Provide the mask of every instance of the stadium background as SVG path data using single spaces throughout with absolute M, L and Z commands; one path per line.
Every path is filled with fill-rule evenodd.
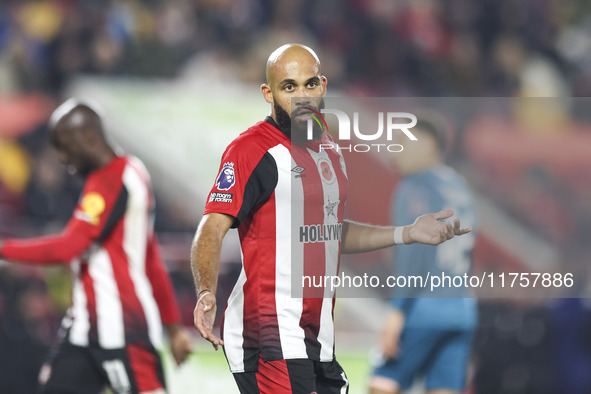
M 302 42 L 318 50 L 331 95 L 362 97 L 583 97 L 591 95 L 591 4 L 582 0 L 412 0 L 300 0 L 284 1 L 256 0 L 90 1 L 59 0 L 11 1 L 0 1 L 0 237 L 23 237 L 59 231 L 70 215 L 82 182 L 64 173 L 47 141 L 45 122 L 54 107 L 71 94 L 93 99 L 105 108 L 109 133 L 117 143 L 146 162 L 152 174 L 158 202 L 157 229 L 182 308 L 185 325 L 191 326 L 194 297 L 188 261 L 189 245 L 224 146 L 241 130 L 264 116 L 269 109 L 258 93 L 267 54 L 284 42 Z M 464 174 L 478 194 L 487 228 L 479 238 L 475 254 L 477 267 L 506 266 L 528 272 L 540 261 L 576 272 L 578 298 L 550 300 L 527 297 L 482 299 L 468 393 L 591 393 L 591 305 L 588 300 L 589 235 L 591 231 L 591 133 L 585 99 L 579 99 L 580 114 L 574 121 L 547 117 L 534 124 L 510 118 L 458 126 L 449 161 Z M 57 326 L 69 302 L 68 269 L 1 265 L 0 280 L 0 393 L 33 393 L 36 373 L 48 348 L 55 343 Z M 365 392 L 369 352 L 381 324 L 382 301 L 377 294 L 364 299 L 345 298 L 337 302 L 337 352 L 351 379 L 351 393 Z M 171 393 L 236 391 L 222 354 L 213 352 L 201 339 L 196 339 L 198 350 L 187 365 L 177 371 L 165 354 Z M 236 236 L 231 236 L 224 251 L 220 295 L 226 297 L 239 267 Z M 375 262 L 387 260 L 386 252 L 346 261 L 351 272 L 384 268 Z M 364 212 L 363 201 L 352 199 L 350 215 L 385 224 L 385 212 Z M 398 176 L 392 174 L 379 183 L 378 203 L 386 207 Z

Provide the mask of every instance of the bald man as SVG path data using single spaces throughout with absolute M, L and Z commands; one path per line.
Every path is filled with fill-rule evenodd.
M 337 149 L 321 150 L 320 144 L 335 144 L 327 132 L 316 131 L 308 142 L 305 130 L 310 114 L 320 109 L 327 84 L 318 57 L 309 47 L 289 43 L 272 52 L 267 63 L 267 83 L 261 86 L 262 96 L 272 106 L 270 115 L 238 136 L 224 152 L 218 176 L 208 197 L 203 217 L 198 227 L 192 247 L 191 260 L 198 300 L 194 312 L 195 324 L 201 335 L 217 348 L 222 344 L 230 367 L 241 393 L 281 394 L 286 393 L 346 393 L 349 381 L 335 358 L 333 320 L 334 290 L 302 285 L 302 274 L 337 275 L 340 253 L 359 253 L 403 243 L 419 242 L 437 244 L 470 230 L 460 228 L 459 220 L 452 225 L 438 221 L 453 215 L 451 210 L 421 216 L 412 225 L 397 227 L 377 227 L 344 220 L 347 181 L 344 161 Z M 219 339 L 212 331 L 216 310 L 216 293 L 222 241 L 229 228 L 237 228 L 240 236 L 243 261 L 242 271 L 228 301 Z M 291 110 L 292 98 L 300 98 L 293 103 L 295 108 Z
M 71 98 L 56 109 L 49 121 L 50 138 L 62 162 L 66 164 L 70 173 L 76 173 L 86 178 L 82 195 L 67 226 L 61 234 L 25 240 L 5 240 L 0 243 L 0 257 L 11 261 L 44 264 L 70 264 L 73 272 L 73 303 L 62 323 L 63 338 L 57 350 L 40 374 L 41 392 L 47 394 L 99 394 L 108 386 L 116 393 L 164 393 L 163 369 L 156 349 L 162 347 L 162 333 L 165 326 L 176 363 L 183 363 L 192 348 L 190 337 L 180 324 L 180 315 L 170 281 L 162 261 L 153 228 L 154 201 L 147 171 L 138 159 L 130 156 L 117 156 L 105 138 L 100 115 L 90 105 Z

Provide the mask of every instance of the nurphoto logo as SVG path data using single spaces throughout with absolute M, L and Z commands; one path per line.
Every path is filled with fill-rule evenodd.
M 402 132 L 410 141 L 417 141 L 416 136 L 409 130 L 417 124 L 417 118 L 414 114 L 406 112 L 378 112 L 378 127 L 377 131 L 373 132 L 364 131 L 360 130 L 360 119 L 359 112 L 353 112 L 353 123 L 348 114 L 340 110 L 323 108 L 319 112 L 311 109 L 310 119 L 307 120 L 307 140 L 313 140 L 313 128 L 315 122 L 321 129 L 328 130 L 327 124 L 323 114 L 331 114 L 336 116 L 338 124 L 338 138 L 341 143 L 340 145 L 324 144 L 319 145 L 321 150 L 330 150 L 332 149 L 359 152 L 379 151 L 399 152 L 404 149 L 402 145 L 397 143 L 391 143 L 396 133 Z M 351 141 L 353 134 L 358 140 L 365 141 L 376 141 L 383 140 L 384 133 L 387 143 L 370 143 L 342 144 L 342 142 Z

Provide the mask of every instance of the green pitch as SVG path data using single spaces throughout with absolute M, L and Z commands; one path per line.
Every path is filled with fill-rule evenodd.
M 187 394 L 192 393 L 215 394 L 239 394 L 222 351 L 215 352 L 211 347 L 201 341 L 198 341 L 197 349 L 183 366 L 177 368 L 167 348 L 162 354 L 165 370 L 169 394 Z M 358 394 L 367 393 L 366 384 L 369 368 L 366 353 L 355 351 L 344 350 L 337 353 L 337 359 L 345 370 L 350 382 L 350 394 Z

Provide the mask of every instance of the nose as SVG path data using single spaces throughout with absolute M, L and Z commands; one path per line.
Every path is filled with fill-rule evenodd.
M 297 92 L 297 98 L 295 102 L 295 107 L 299 108 L 304 107 L 310 106 L 311 102 L 308 89 L 303 88 L 299 88 Z
M 298 89 L 298 97 L 309 97 L 310 93 L 309 89 L 305 86 L 300 86 Z

